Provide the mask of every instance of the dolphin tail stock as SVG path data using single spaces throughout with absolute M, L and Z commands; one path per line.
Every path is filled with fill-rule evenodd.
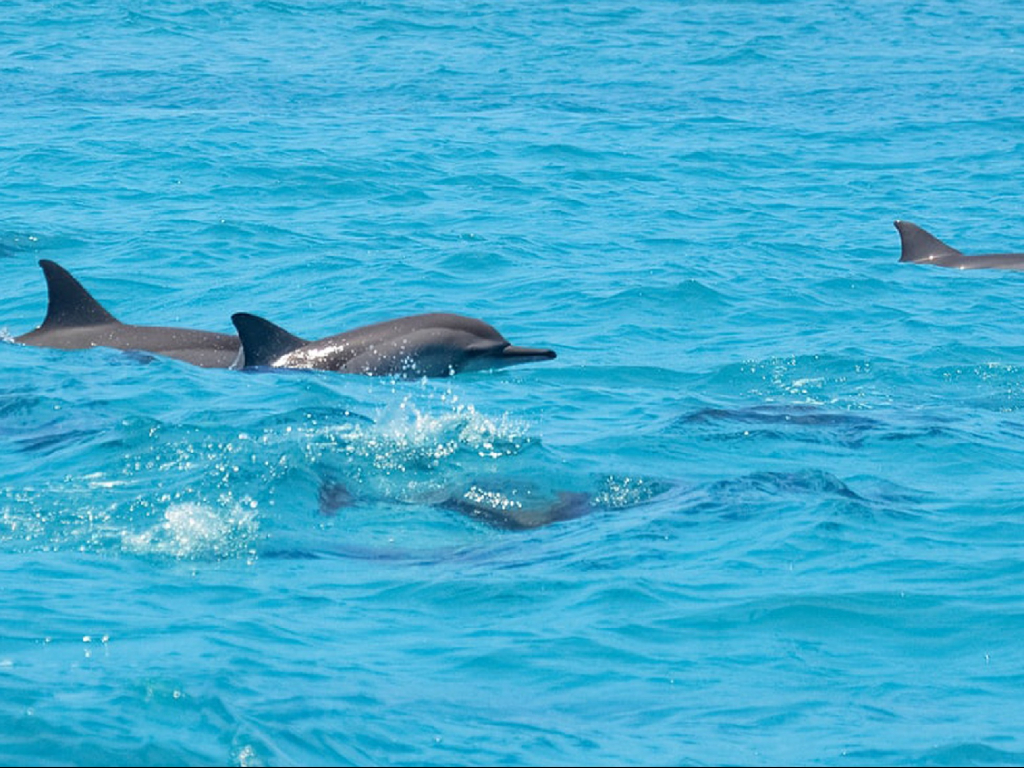
M 945 259 L 962 257 L 963 253 L 946 244 L 922 228 L 908 221 L 897 220 L 893 223 L 900 235 L 901 241 L 901 255 L 900 262 L 910 262 L 914 263 L 929 262 L 941 263 Z
M 269 366 L 279 357 L 306 345 L 308 341 L 292 334 L 281 327 L 259 316 L 247 313 L 234 313 L 231 318 L 237 330 L 241 346 L 240 354 L 244 359 L 243 368 Z

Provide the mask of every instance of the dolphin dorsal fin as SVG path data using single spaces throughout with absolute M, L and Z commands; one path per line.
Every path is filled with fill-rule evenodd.
M 261 317 L 246 313 L 234 313 L 231 319 L 237 330 L 244 359 L 244 367 L 269 366 L 280 357 L 305 345 L 308 341 L 292 334 L 281 327 Z
M 119 323 L 67 270 L 52 261 L 43 259 L 39 263 L 47 282 L 48 296 L 48 304 L 46 316 L 40 328 L 48 330 L 62 328 Z
M 944 258 L 964 256 L 961 252 L 949 246 L 920 227 L 910 222 L 898 220 L 893 223 L 899 232 L 901 239 L 901 262 L 925 262 L 932 261 L 939 262 Z

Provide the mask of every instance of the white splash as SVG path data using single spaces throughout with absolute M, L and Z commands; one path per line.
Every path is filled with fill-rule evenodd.
M 259 525 L 255 501 L 243 504 L 235 503 L 220 507 L 193 502 L 172 503 L 166 510 L 162 521 L 139 533 L 123 533 L 122 540 L 125 549 L 138 554 L 156 554 L 180 559 L 225 558 L 251 553 L 259 530 Z

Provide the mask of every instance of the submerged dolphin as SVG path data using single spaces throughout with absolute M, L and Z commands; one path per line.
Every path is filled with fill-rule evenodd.
M 974 269 L 985 268 L 1015 270 L 1024 270 L 1024 253 L 1004 253 L 973 255 L 967 255 L 947 245 L 923 229 L 910 222 L 898 220 L 893 223 L 900 235 L 902 248 L 900 262 L 921 263 L 959 269 Z
M 493 490 L 473 483 L 465 491 L 455 491 L 439 500 L 421 502 L 406 500 L 410 504 L 426 503 L 440 508 L 456 512 L 499 529 L 518 531 L 527 530 L 582 517 L 598 509 L 600 505 L 586 492 L 558 491 L 554 495 L 535 493 L 528 488 L 516 489 L 514 482 L 511 490 Z M 320 515 L 333 518 L 343 508 L 357 505 L 361 500 L 341 482 L 327 478 L 321 483 L 318 500 Z
M 528 362 L 553 359 L 557 354 L 552 350 L 513 346 L 495 329 L 483 321 L 454 314 L 434 313 L 410 316 L 365 326 L 315 341 L 307 341 L 260 317 L 238 312 L 231 317 L 240 337 L 245 368 L 265 366 L 280 368 L 313 369 L 370 375 L 446 377 L 460 372 L 483 370 Z
M 178 328 L 130 325 L 119 322 L 68 272 L 53 261 L 41 260 L 40 264 L 46 279 L 48 291 L 48 307 L 44 321 L 37 329 L 14 338 L 15 342 L 35 346 L 63 349 L 82 349 L 94 347 L 109 347 L 121 350 L 147 352 L 177 359 L 203 367 L 231 367 L 239 355 L 239 339 L 234 335 Z

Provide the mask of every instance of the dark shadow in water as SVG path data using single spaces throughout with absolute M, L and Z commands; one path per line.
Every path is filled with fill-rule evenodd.
M 956 433 L 956 423 L 929 413 L 926 422 L 920 421 L 921 416 L 887 413 L 888 420 L 811 404 L 763 404 L 738 408 L 704 408 L 676 418 L 671 423 L 669 430 L 695 432 L 703 439 L 727 441 L 755 438 L 830 445 L 846 448 L 861 448 L 870 440 L 886 442 L 927 438 L 940 438 Z M 897 422 L 891 421 L 895 414 Z
M 792 496 L 809 496 L 819 501 L 830 498 L 867 506 L 871 503 L 832 474 L 818 470 L 801 470 L 793 472 L 759 472 L 717 481 L 690 489 L 685 495 L 684 503 L 687 513 L 715 513 L 727 519 L 745 519 L 752 515 L 751 510 L 764 509 L 766 502 Z
M 705 408 L 679 418 L 673 423 L 678 427 L 695 427 L 713 430 L 718 438 L 725 439 L 741 436 L 746 439 L 753 434 L 771 439 L 787 438 L 807 442 L 823 442 L 851 447 L 859 447 L 868 435 L 883 428 L 883 424 L 875 419 L 849 412 L 829 410 L 816 405 L 780 405 L 768 404 L 735 409 Z M 739 436 L 735 432 L 736 427 L 742 428 Z

